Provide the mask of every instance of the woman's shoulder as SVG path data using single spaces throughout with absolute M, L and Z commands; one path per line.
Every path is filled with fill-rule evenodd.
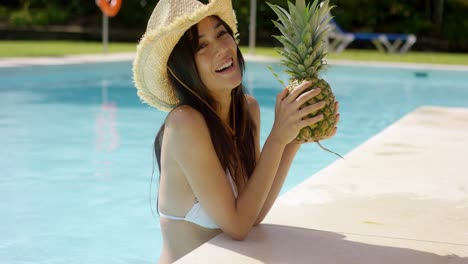
M 247 94 L 245 96 L 249 109 L 255 110 L 259 110 L 259 105 L 258 101 L 252 96 Z
M 199 111 L 192 107 L 187 105 L 182 105 L 173 109 L 168 115 L 166 122 L 166 127 L 177 129 L 199 129 L 205 126 L 206 128 L 206 122 L 203 116 Z
M 165 126 L 164 138 L 166 146 L 166 150 L 172 158 L 174 160 L 179 164 L 185 164 L 198 153 L 207 153 L 211 147 L 212 143 L 208 126 L 203 115 L 196 109 L 190 106 L 185 105 L 183 106 L 179 106 L 172 110 L 168 115 Z

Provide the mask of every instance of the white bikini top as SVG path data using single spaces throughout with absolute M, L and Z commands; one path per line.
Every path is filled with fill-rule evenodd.
M 210 228 L 212 229 L 219 228 L 217 225 L 210 217 L 203 208 L 201 204 L 197 201 L 188 212 L 185 217 L 172 216 L 165 214 L 160 211 L 159 212 L 160 217 L 173 220 L 184 220 L 206 228 Z M 237 190 L 229 170 L 226 170 L 226 175 L 230 183 L 234 195 L 236 199 L 238 196 Z

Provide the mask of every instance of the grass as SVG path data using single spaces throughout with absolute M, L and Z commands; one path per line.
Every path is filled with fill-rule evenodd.
M 419 63 L 442 64 L 449 64 L 468 65 L 468 53 L 443 53 L 431 52 L 411 51 L 407 53 L 401 54 L 392 54 L 379 52 L 375 51 L 361 50 L 349 50 L 341 54 L 330 54 L 330 59 L 355 60 L 368 60 L 377 61 L 400 62 L 414 62 Z
M 59 57 L 67 55 L 88 54 L 103 54 L 103 48 L 102 43 L 98 42 L 61 41 L 0 41 L 0 58 L 11 57 L 33 57 L 46 56 Z M 111 53 L 120 52 L 134 52 L 136 49 L 136 43 L 110 43 L 107 50 Z
M 328 59 L 341 60 L 376 61 L 391 62 L 418 63 L 439 64 L 462 65 L 468 65 L 468 53 L 458 53 L 426 52 L 412 51 L 402 54 L 395 54 L 383 53 L 376 50 L 349 50 L 339 53 L 331 53 L 328 55 Z M 276 50 L 272 48 L 259 47 L 255 49 L 255 54 L 259 55 L 280 57 L 276 54 Z M 248 52 L 248 48 L 240 48 L 246 54 Z
M 29 57 L 48 56 L 59 57 L 68 55 L 87 54 L 102 54 L 103 50 L 101 42 L 58 41 L 0 41 L 0 58 L 13 57 Z M 468 65 L 468 53 L 449 53 L 421 52 L 411 51 L 404 54 L 390 54 L 378 52 L 377 50 L 346 50 L 341 53 L 330 53 L 328 59 L 343 60 L 376 61 L 393 62 L 423 63 L 440 64 L 445 64 Z M 122 52 L 135 52 L 136 48 L 136 43 L 109 43 L 109 53 Z M 278 57 L 274 48 L 266 47 L 257 47 L 254 53 L 258 55 Z M 247 54 L 249 48 L 245 47 L 241 47 L 242 53 Z

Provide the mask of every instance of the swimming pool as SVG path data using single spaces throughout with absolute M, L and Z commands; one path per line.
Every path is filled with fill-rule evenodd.
M 166 115 L 139 102 L 132 84 L 130 61 L 108 64 L 85 64 L 62 66 L 38 66 L 0 69 L 0 201 L 0 263 L 154 263 L 160 252 L 160 237 L 158 219 L 153 217 L 150 209 L 149 194 L 152 165 L 152 140 Z M 340 154 L 345 154 L 407 113 L 422 105 L 468 107 L 468 75 L 466 71 L 416 70 L 389 68 L 333 66 L 323 75 L 330 83 L 341 105 L 341 120 L 337 136 L 322 143 Z M 281 87 L 265 67 L 271 63 L 249 62 L 244 82 L 249 90 L 260 102 L 262 115 L 261 141 L 264 141 L 273 122 L 274 100 Z M 322 151 L 313 143 L 302 147 L 293 165 L 283 191 L 288 190 L 336 159 L 335 155 Z M 155 185 L 153 180 L 152 197 L 155 197 Z

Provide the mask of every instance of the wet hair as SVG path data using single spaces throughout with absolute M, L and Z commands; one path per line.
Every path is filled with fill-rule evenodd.
M 172 85 L 175 90 L 180 101 L 180 105 L 188 105 L 200 112 L 203 116 L 209 129 L 211 138 L 218 158 L 223 168 L 228 169 L 238 189 L 241 185 L 241 182 L 246 183 L 255 168 L 256 162 L 254 135 L 256 134 L 256 128 L 249 110 L 245 96 L 244 88 L 242 84 L 232 90 L 231 94 L 232 98 L 231 103 L 235 103 L 235 120 L 230 120 L 230 126 L 233 127 L 235 121 L 236 133 L 234 138 L 217 114 L 212 111 L 206 104 L 207 103 L 215 110 L 218 102 L 210 95 L 208 88 L 202 82 L 197 69 L 194 57 L 198 47 L 198 32 L 197 25 L 193 25 L 189 30 L 187 30 L 173 50 L 169 58 L 168 66 L 177 77 L 181 81 L 195 92 L 198 96 L 196 96 L 177 80 L 172 75 L 168 70 L 168 75 Z M 161 147 L 165 125 L 163 124 L 155 138 L 154 149 L 160 173 L 161 171 Z M 237 46 L 237 56 L 242 75 L 243 76 L 245 69 L 245 63 L 242 54 Z M 232 29 L 223 21 L 216 17 L 222 24 L 230 35 L 234 38 Z M 231 104 L 229 116 L 232 117 L 233 108 Z

